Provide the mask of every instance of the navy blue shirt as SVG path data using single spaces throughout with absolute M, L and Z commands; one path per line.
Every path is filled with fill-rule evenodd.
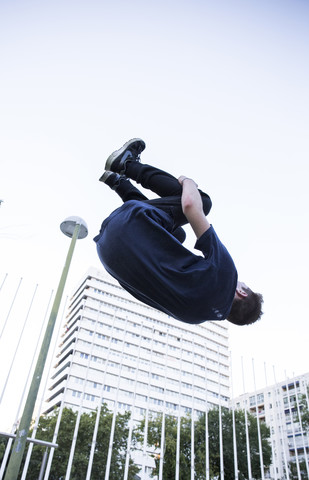
M 94 238 L 100 259 L 105 268 L 119 283 L 122 287 L 139 300 L 179 320 L 189 323 L 199 323 L 209 320 L 225 320 L 230 311 L 236 290 L 237 280 L 237 272 L 232 258 L 216 234 L 212 225 L 197 241 L 194 247 L 204 255 L 196 255 L 183 246 L 171 233 L 173 226 L 173 219 L 165 212 L 147 203 L 133 200 L 125 203 L 111 214 L 103 223 L 99 235 Z

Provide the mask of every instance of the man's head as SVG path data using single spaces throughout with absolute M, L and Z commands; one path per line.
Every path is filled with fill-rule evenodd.
M 263 296 L 258 293 L 254 293 L 246 284 L 238 281 L 234 299 L 231 310 L 227 318 L 228 321 L 237 325 L 247 325 L 251 324 L 260 319 L 263 313 L 262 310 Z

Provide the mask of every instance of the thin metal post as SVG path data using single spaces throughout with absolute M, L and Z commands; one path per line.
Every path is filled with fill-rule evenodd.
M 0 338 L 1 338 L 6 327 L 7 322 L 9 318 L 10 314 L 15 302 L 20 286 L 23 280 L 23 278 L 21 277 L 17 288 L 14 295 L 13 299 L 10 306 L 9 311 L 6 318 L 0 334 Z
M 235 411 L 235 407 L 233 389 L 233 378 L 232 357 L 230 353 L 230 363 L 231 379 L 232 409 L 232 415 L 233 435 L 233 443 L 234 463 L 234 474 L 235 480 L 238 480 L 239 476 L 238 475 L 238 466 L 237 445 L 236 426 Z
M 23 413 L 13 446 L 10 460 L 8 464 L 5 480 L 15 480 L 18 476 L 19 471 L 23 455 L 25 449 L 27 436 L 29 431 L 36 400 L 48 352 L 63 293 L 69 269 L 75 246 L 79 233 L 81 225 L 77 223 L 75 226 L 74 231 L 67 256 L 56 294 L 50 315 L 45 334 L 30 387 Z
M 158 475 L 159 480 L 163 480 L 163 468 L 164 464 L 165 444 L 165 433 L 166 415 L 166 411 L 167 409 L 166 404 L 167 370 L 167 364 L 169 335 L 168 332 L 166 338 L 165 361 L 164 386 L 164 402 L 162 416 L 161 434 L 160 449 L 159 472 L 159 477 Z
M 127 329 L 128 319 L 126 318 L 125 328 L 125 332 L 122 345 L 121 354 L 119 373 L 115 398 L 114 403 L 114 408 L 112 420 L 110 436 L 108 450 L 106 465 L 105 474 L 104 480 L 109 480 L 112 455 L 113 443 L 115 430 L 116 422 L 118 411 L 118 403 L 120 384 L 121 375 L 123 366 L 125 342 L 127 333 Z
M 205 384 L 206 392 L 205 403 L 206 401 L 205 410 L 205 476 L 206 480 L 210 480 L 210 474 L 209 453 L 209 432 L 208 411 L 208 368 L 207 345 L 207 341 L 205 344 Z
M 272 453 L 272 460 L 273 472 L 274 480 L 278 480 L 277 465 L 278 465 L 277 461 L 278 457 L 278 448 L 276 453 L 275 444 L 276 444 L 275 439 L 275 434 L 278 432 L 273 433 L 272 428 L 270 437 Z M 266 364 L 264 361 L 264 366 L 265 384 L 268 389 L 268 384 L 267 373 Z M 273 399 L 273 390 L 271 390 L 268 394 L 268 396 L 271 392 L 271 396 L 272 402 L 270 403 L 275 403 Z M 276 418 L 276 415 L 273 416 Z
M 260 428 L 259 414 L 258 407 L 257 391 L 256 388 L 255 374 L 254 359 L 252 358 L 253 378 L 254 382 L 255 400 L 255 407 L 256 413 L 257 427 L 258 439 L 259 453 L 260 463 L 261 479 L 264 480 L 265 476 L 264 475 L 264 464 L 263 457 L 262 444 Z
M 150 350 L 150 368 L 148 373 L 147 392 L 147 398 L 146 405 L 147 405 L 145 417 L 144 435 L 143 442 L 143 453 L 142 460 L 141 477 L 144 478 L 145 474 L 145 467 L 147 452 L 148 436 L 149 414 L 150 387 L 151 380 L 153 372 L 153 360 L 154 338 L 154 327 L 152 327 L 151 347 Z
M 141 324 L 140 338 L 139 341 L 137 359 L 137 365 L 135 371 L 134 390 L 133 394 L 134 394 L 132 407 L 131 416 L 129 423 L 129 431 L 127 443 L 127 451 L 126 455 L 125 464 L 124 475 L 123 480 L 127 480 L 129 472 L 130 452 L 134 423 L 135 405 L 136 401 L 137 383 L 138 379 L 138 375 L 140 363 L 140 355 L 142 339 L 143 327 L 143 321 Z
M 179 382 L 178 403 L 178 407 L 177 428 L 176 453 L 176 459 L 175 476 L 175 480 L 179 480 L 180 464 L 180 446 L 181 424 L 181 400 L 182 390 L 181 373 L 180 375 Z M 180 355 L 180 364 L 179 368 L 180 372 L 182 372 L 183 364 L 183 336 L 181 336 Z
M 246 405 L 244 410 L 245 414 L 245 421 L 246 441 L 247 457 L 248 477 L 249 480 L 252 480 L 251 458 L 250 453 L 250 443 L 248 425 L 248 417 Z M 246 392 L 245 383 L 244 371 L 243 360 L 243 356 L 241 359 L 242 370 L 243 388 L 244 393 Z
M 44 452 L 44 453 L 40 470 L 39 475 L 39 476 L 38 480 L 43 480 L 43 477 L 46 465 L 48 453 L 48 448 L 46 448 Z
M 293 411 L 290 397 L 288 380 L 286 372 L 285 373 L 285 377 L 286 387 L 288 406 L 289 412 L 291 425 L 293 441 L 295 454 L 295 459 L 296 463 L 297 473 L 298 480 L 301 480 L 301 475 L 299 462 L 299 458 L 297 448 L 296 439 L 295 428 Z
M 6 377 L 2 391 L 0 398 L 0 402 L 1 404 L 10 376 L 15 360 L 22 338 L 29 316 L 33 303 L 36 293 L 38 286 L 38 284 L 37 284 L 34 291 L 30 304 L 24 323 L 21 331 L 19 337 L 15 350 L 9 369 Z
M 285 478 L 286 480 L 290 480 L 289 473 L 289 468 L 287 458 L 286 443 L 283 438 L 287 438 L 287 433 L 285 427 L 285 423 L 283 419 L 282 418 L 282 411 L 280 410 L 279 424 L 279 428 L 278 429 L 277 421 L 277 417 L 275 414 L 275 422 L 277 431 L 281 431 L 281 433 L 280 437 L 277 442 L 277 446 L 281 444 L 282 444 L 282 448 L 284 461 L 285 473 Z M 275 398 L 276 404 L 280 405 L 280 401 L 278 397 L 277 386 L 277 382 L 275 370 L 275 368 L 273 365 L 273 371 L 275 387 Z M 284 410 L 284 405 L 283 407 L 283 412 Z M 279 451 L 278 454 L 279 456 Z
M 224 461 L 223 440 L 223 434 L 222 415 L 222 407 L 221 402 L 222 404 L 221 393 L 221 378 L 220 357 L 220 347 L 218 344 L 218 364 L 219 386 L 219 438 L 220 460 L 220 480 L 224 480 Z
M 115 321 L 117 309 L 116 308 L 113 318 L 112 328 L 111 333 L 109 339 L 107 354 L 104 367 L 104 374 L 103 381 L 101 386 L 98 405 L 97 410 L 95 423 L 92 440 L 88 463 L 86 478 L 85 480 L 90 480 L 96 444 L 96 441 L 99 427 L 102 405 L 104 392 L 104 388 L 106 383 L 106 378 L 108 367 L 108 363 L 110 358 L 111 346 L 114 331 Z M 100 314 L 101 310 L 102 301 L 100 304 Z
M 195 447 L 195 439 L 194 435 L 195 431 L 195 345 L 194 340 L 193 338 L 192 345 L 192 398 L 191 421 L 191 463 L 190 461 L 191 474 L 190 476 L 191 480 L 194 480 L 195 474 L 195 453 L 194 455 Z
M 0 291 L 1 291 L 4 284 L 7 278 L 8 274 L 6 273 L 2 283 L 0 287 Z

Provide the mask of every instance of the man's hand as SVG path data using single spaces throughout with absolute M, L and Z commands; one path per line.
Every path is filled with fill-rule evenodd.
M 198 190 L 197 185 L 193 180 L 185 176 L 181 176 L 177 179 L 182 186 L 182 195 L 181 199 L 183 212 L 191 226 L 198 240 L 210 227 L 210 224 L 204 214 L 203 210 L 203 206 L 201 196 Z
M 178 182 L 183 186 L 183 181 L 187 179 L 192 181 L 195 185 L 197 188 L 198 186 L 194 181 L 194 180 L 183 175 L 178 178 Z

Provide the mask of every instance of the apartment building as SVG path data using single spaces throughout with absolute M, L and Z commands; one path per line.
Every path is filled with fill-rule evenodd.
M 302 408 L 302 398 L 308 406 L 308 395 L 309 373 L 302 375 L 293 377 L 280 382 L 274 385 L 260 389 L 253 393 L 246 393 L 234 399 L 234 404 L 236 408 L 245 409 L 255 416 L 257 416 L 261 422 L 265 422 L 270 428 L 272 453 L 272 463 L 269 474 L 269 477 L 276 480 L 289 478 L 287 472 L 289 472 L 289 463 L 294 461 L 294 469 L 297 473 L 299 478 L 309 478 L 309 439 L 300 420 Z M 305 461 L 305 466 L 301 464 Z
M 134 299 L 111 277 L 103 271 L 91 268 L 80 282 L 72 296 L 55 366 L 51 381 L 50 392 L 45 413 L 52 411 L 54 407 L 64 405 L 71 408 L 88 412 L 96 409 L 100 404 L 105 403 L 111 411 L 116 407 L 119 412 L 130 410 L 135 421 L 139 421 L 147 413 L 155 414 L 162 411 L 176 416 L 191 413 L 196 415 L 216 405 L 228 406 L 230 393 L 228 331 L 226 322 L 209 322 L 199 325 L 189 325 L 176 320 Z M 139 460 L 145 472 L 152 468 L 151 460 L 145 465 Z

